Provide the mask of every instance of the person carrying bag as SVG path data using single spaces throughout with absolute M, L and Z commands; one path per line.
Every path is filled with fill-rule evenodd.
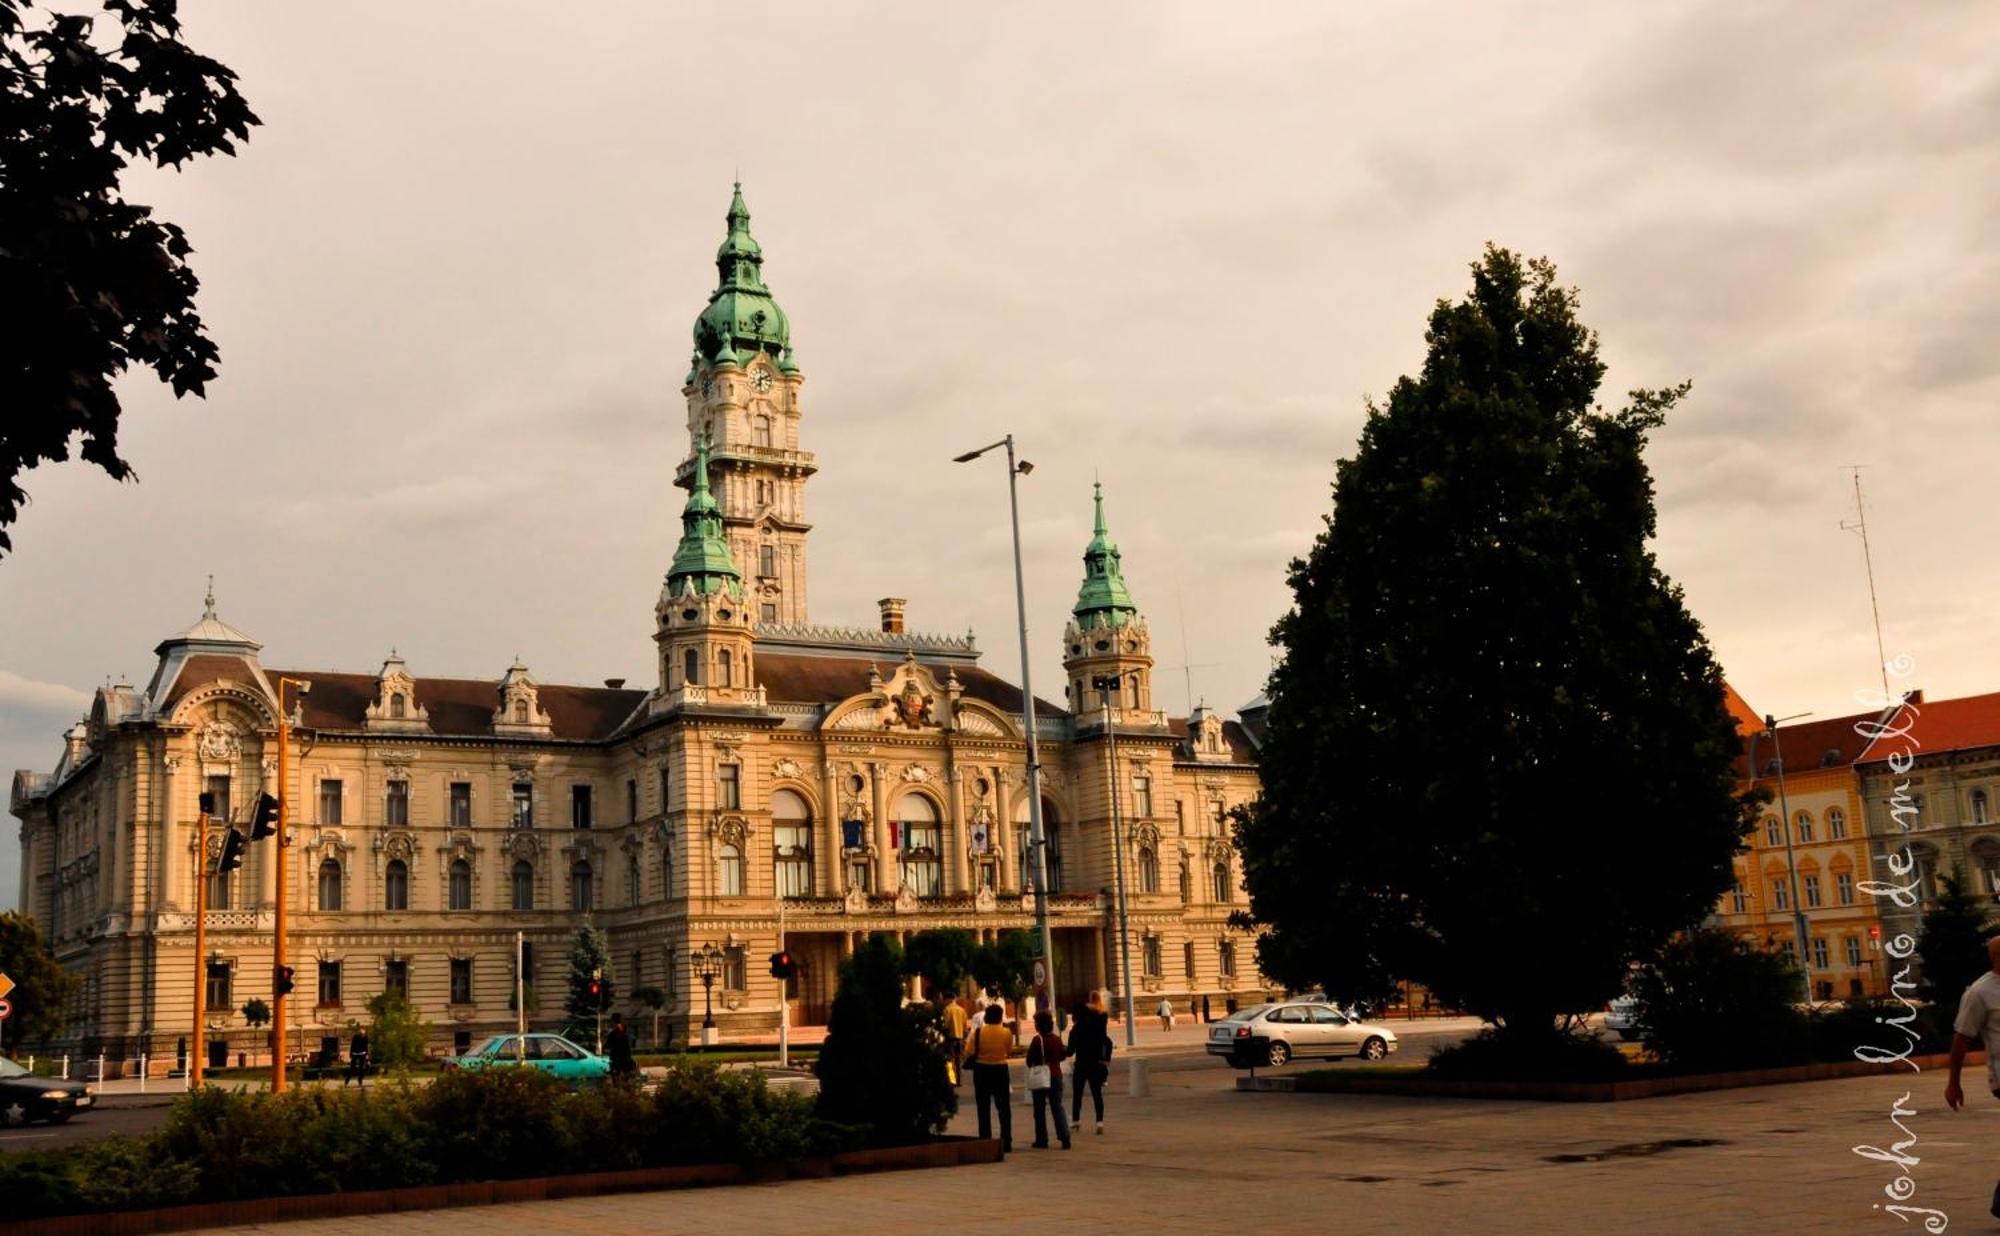
M 986 1008 L 983 1021 L 974 1033 L 972 1043 L 972 1066 L 979 1138 L 986 1139 L 993 1135 L 992 1126 L 996 1110 L 1003 1155 L 1012 1151 L 1008 1060 L 1013 1041 L 1013 1035 L 1001 1023 L 1001 1010 L 997 1004 Z
M 1027 1084 L 1032 1096 L 1035 1127 L 1034 1148 L 1048 1148 L 1047 1115 L 1052 1112 L 1057 1136 L 1064 1150 L 1071 1149 L 1071 1131 L 1063 1109 L 1061 1064 L 1067 1054 L 1060 1037 L 1054 1031 L 1052 1015 L 1043 1010 L 1035 1015 L 1036 1034 L 1029 1047 L 1027 1057 Z
M 1092 992 L 1088 1004 L 1074 1009 L 1067 1055 L 1073 1061 L 1070 1124 L 1080 1128 L 1084 1091 L 1088 1089 L 1092 1097 L 1098 1135 L 1104 1132 L 1103 1085 L 1108 1076 L 1108 1063 L 1112 1054 L 1112 1044 L 1108 1029 L 1108 1016 L 1100 993 Z

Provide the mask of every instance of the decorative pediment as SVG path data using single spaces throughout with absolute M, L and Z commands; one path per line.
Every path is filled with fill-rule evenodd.
M 229 720 L 218 717 L 203 723 L 196 732 L 196 747 L 199 757 L 206 762 L 232 762 L 240 757 L 242 749 L 242 732 L 239 727 Z
M 1203 852 L 1206 859 L 1211 863 L 1232 861 L 1233 856 L 1233 850 L 1227 842 L 1219 838 L 1211 838 L 1205 843 Z
M 959 703 L 954 709 L 954 719 L 956 731 L 965 736 L 1008 738 L 1014 736 L 1014 728 L 1011 722 L 1004 722 L 989 712 L 986 706 L 976 703 Z
M 343 831 L 337 828 L 316 827 L 304 846 L 308 852 L 323 851 L 330 853 L 339 853 L 343 858 L 354 851 L 354 847 L 346 838 Z
M 579 860 L 590 860 L 595 867 L 603 856 L 603 845 L 592 836 L 578 836 L 562 847 L 562 852 L 572 863 Z
M 846 731 L 869 730 L 915 732 L 939 731 L 946 725 L 958 687 L 955 678 L 941 684 L 928 669 L 916 661 L 912 651 L 888 678 L 883 676 L 878 667 L 871 667 L 868 693 L 838 706 L 823 728 Z
M 671 845 L 673 834 L 672 825 L 664 818 L 655 823 L 650 831 L 656 843 L 662 846 Z
M 1226 761 L 1233 757 L 1224 737 L 1224 724 L 1220 715 L 1203 705 L 1196 708 L 1188 719 L 1189 733 L 1188 740 L 1191 753 L 1197 761 L 1207 762 Z
M 508 670 L 496 687 L 499 701 L 491 722 L 493 733 L 499 736 L 522 737 L 547 737 L 553 734 L 552 720 L 539 704 L 538 686 L 525 665 L 517 660 Z
M 1140 822 L 1131 829 L 1133 838 L 1141 847 L 1153 849 L 1157 852 L 1160 836 L 1158 828 L 1152 822 Z
M 407 673 L 406 664 L 393 649 L 390 657 L 384 662 L 376 680 L 376 696 L 364 712 L 364 729 L 372 732 L 411 733 L 427 733 L 431 729 L 427 710 L 416 701 L 415 680 Z
M 781 757 L 772 764 L 772 774 L 776 777 L 786 779 L 800 780 L 804 778 L 805 772 L 797 761 L 788 757 Z
M 710 825 L 710 835 L 718 839 L 721 843 L 742 847 L 747 840 L 750 830 L 749 821 L 744 816 L 731 814 L 718 817 Z
M 462 859 L 472 862 L 482 850 L 472 833 L 465 831 L 455 831 L 449 834 L 444 844 L 439 847 L 447 868 L 452 861 Z
M 417 840 L 414 832 L 399 829 L 394 831 L 377 835 L 373 846 L 387 859 L 400 859 L 407 862 L 414 858 L 417 850 Z
M 901 771 L 901 778 L 905 783 L 920 784 L 932 784 L 940 778 L 936 770 L 927 765 L 919 763 L 904 766 Z
M 534 863 L 541 859 L 543 851 L 542 843 L 536 834 L 530 830 L 514 830 L 505 842 L 504 849 L 508 856 L 518 860 L 524 860 Z

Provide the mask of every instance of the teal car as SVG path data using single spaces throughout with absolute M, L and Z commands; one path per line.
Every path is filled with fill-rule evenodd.
M 528 1067 L 576 1084 L 600 1082 L 609 1077 L 610 1064 L 607 1058 L 593 1053 L 558 1034 L 532 1033 L 526 1035 L 506 1034 L 489 1038 L 461 1056 L 446 1059 L 444 1068 L 477 1071 L 492 1068 Z

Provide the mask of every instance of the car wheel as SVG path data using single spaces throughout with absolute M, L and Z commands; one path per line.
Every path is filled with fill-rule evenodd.
M 1289 1045 L 1282 1041 L 1272 1041 L 1268 1046 L 1266 1052 L 1266 1062 L 1271 1067 L 1282 1067 L 1288 1063 L 1292 1054 Z
M 1385 1041 L 1379 1037 L 1370 1037 L 1363 1044 L 1360 1051 L 1360 1058 L 1369 1061 L 1379 1061 L 1387 1055 L 1387 1049 Z

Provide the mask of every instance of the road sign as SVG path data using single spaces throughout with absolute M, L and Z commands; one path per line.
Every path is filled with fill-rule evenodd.
M 0 999 L 4 999 L 16 986 L 15 982 L 7 975 L 3 972 L 0 972 Z
M 4 999 L 0 999 L 0 1020 L 4 1020 L 11 1014 L 11 1004 Z
M 1048 1008 L 1049 994 L 1047 987 L 1048 979 L 1046 962 L 1042 957 L 1035 957 L 1032 963 L 1032 986 L 1039 1005 L 1044 1008 Z

